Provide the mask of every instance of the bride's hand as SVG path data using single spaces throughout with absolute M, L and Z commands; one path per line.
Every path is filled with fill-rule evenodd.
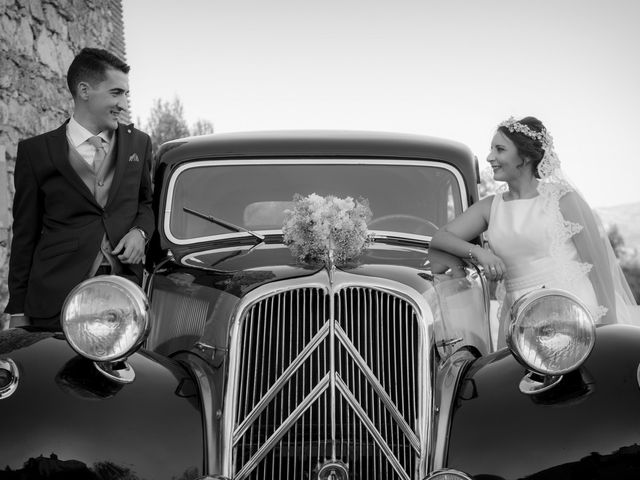
M 506 275 L 506 266 L 500 257 L 499 257 L 489 250 L 485 249 L 477 248 L 473 251 L 478 261 L 484 269 L 485 276 L 489 279 L 498 281 L 503 279 Z

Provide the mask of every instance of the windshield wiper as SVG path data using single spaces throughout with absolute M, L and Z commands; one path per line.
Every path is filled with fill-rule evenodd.
M 255 238 L 259 240 L 259 242 L 264 242 L 265 238 L 262 236 L 256 233 L 231 223 L 224 221 L 213 216 L 185 207 L 183 207 L 183 211 L 207 220 L 211 222 L 231 230 L 238 232 L 244 232 L 249 234 Z

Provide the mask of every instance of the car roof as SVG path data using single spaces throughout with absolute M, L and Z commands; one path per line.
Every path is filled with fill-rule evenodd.
M 205 159 L 280 158 L 389 158 L 441 161 L 451 165 L 462 173 L 469 195 L 469 205 L 477 201 L 477 190 L 475 186 L 479 176 L 477 161 L 469 148 L 464 144 L 451 140 L 423 135 L 399 133 L 363 131 L 325 130 L 280 130 L 271 131 L 220 133 L 183 138 L 165 143 L 160 147 L 156 159 L 156 167 L 165 170 L 188 161 Z
M 439 160 L 460 163 L 459 167 L 473 167 L 474 157 L 468 147 L 456 141 L 422 135 L 382 132 L 330 130 L 283 130 L 273 131 L 222 133 L 190 137 L 164 143 L 159 151 L 159 163 L 171 164 L 188 159 L 224 157 L 287 156 L 342 156 L 391 157 Z

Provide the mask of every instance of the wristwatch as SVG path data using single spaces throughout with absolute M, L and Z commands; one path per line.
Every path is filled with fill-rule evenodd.
M 148 240 L 148 238 L 146 232 L 140 227 L 136 226 L 132 228 L 132 230 L 134 229 L 139 231 L 142 236 L 145 243 L 146 244 Z

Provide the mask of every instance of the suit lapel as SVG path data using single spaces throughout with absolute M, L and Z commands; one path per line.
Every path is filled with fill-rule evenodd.
M 92 193 L 71 165 L 69 161 L 69 146 L 66 131 L 68 120 L 61 127 L 51 132 L 46 138 L 49 157 L 54 165 L 59 171 L 70 183 L 76 189 L 89 201 L 94 204 L 98 205 Z
M 131 125 L 127 125 L 119 124 L 118 128 L 116 131 L 116 147 L 117 149 L 115 161 L 115 170 L 107 201 L 105 208 L 108 207 L 115 197 L 123 178 L 126 169 L 128 165 L 128 160 L 132 150 L 133 142 L 132 129 Z

